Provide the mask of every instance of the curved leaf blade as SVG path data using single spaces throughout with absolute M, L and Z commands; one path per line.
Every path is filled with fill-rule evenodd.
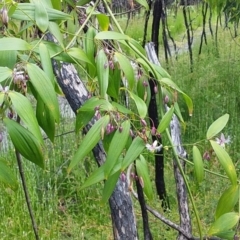
M 39 29 L 44 33 L 48 28 L 49 21 L 48 19 L 48 15 L 44 5 L 40 2 L 42 1 L 35 1 L 35 17 L 36 23 Z
M 9 51 L 13 50 L 26 51 L 31 50 L 31 45 L 27 42 L 19 38 L 5 37 L 4 38 L 0 38 L 0 51 L 4 51 L 9 50 Z
M 226 114 L 220 117 L 211 124 L 207 131 L 207 139 L 210 139 L 217 135 L 218 133 L 222 131 L 222 130 L 226 125 L 229 119 L 229 114 Z
M 233 186 L 231 186 L 227 189 L 224 192 L 221 196 L 218 202 L 217 208 L 216 209 L 215 218 L 217 219 L 222 215 L 228 212 L 232 211 L 232 210 L 236 204 L 239 198 L 239 186 L 235 185 Z
M 16 122 L 10 119 L 4 117 L 3 121 L 6 127 L 11 139 L 14 146 L 19 152 L 22 156 L 34 163 L 42 168 L 44 168 L 44 159 L 42 146 L 38 139 L 29 131 Z
M 96 34 L 95 39 L 104 40 L 108 39 L 108 40 L 112 39 L 113 40 L 128 40 L 132 39 L 128 36 L 124 34 L 118 33 L 120 32 L 108 31 L 101 31 L 103 32 L 98 32 L 100 33 Z
M 218 235 L 216 234 L 224 232 L 228 230 L 229 230 L 235 226 L 239 220 L 239 216 L 238 214 L 234 212 L 229 212 L 231 213 L 226 213 L 219 217 L 211 226 L 208 232 L 208 235 L 212 236 L 214 235 Z
M 0 82 L 1 82 L 11 77 L 12 75 L 12 73 L 13 71 L 7 67 L 0 67 Z
M 102 131 L 104 130 L 108 123 L 110 119 L 109 115 L 105 115 L 96 122 L 91 128 L 83 139 L 77 151 L 71 160 L 70 164 L 68 168 L 68 172 L 70 172 L 72 169 L 74 167 L 90 152 L 101 139 Z
M 237 185 L 237 176 L 235 167 L 232 161 L 232 160 L 228 154 L 219 144 L 212 140 L 210 140 L 210 142 L 219 160 L 228 177 L 232 184 L 233 185 Z
M 17 92 L 9 91 L 9 93 L 8 94 L 12 102 L 12 104 L 15 110 L 22 120 L 26 126 L 26 127 L 43 145 L 43 140 L 38 123 L 31 104 L 29 100 L 24 96 L 21 94 Z
M 30 78 L 30 82 L 31 82 L 34 88 L 39 95 L 53 117 L 57 123 L 59 123 L 60 115 L 59 110 L 58 103 L 54 87 L 51 82 L 51 81 L 43 70 L 42 70 L 34 64 L 28 63 L 27 66 L 27 70 Z
M 198 146 L 193 146 L 193 154 L 194 170 L 197 182 L 200 183 L 203 181 L 204 177 L 204 168 L 203 163 L 202 156 L 198 148 L 196 147 Z
M 161 120 L 159 125 L 157 129 L 159 133 L 163 133 L 166 129 L 167 128 L 169 127 L 174 111 L 174 107 L 172 105 L 171 107 L 165 114 Z

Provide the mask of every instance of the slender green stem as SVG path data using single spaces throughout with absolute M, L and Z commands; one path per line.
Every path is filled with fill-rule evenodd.
M 94 11 L 99 3 L 100 0 L 97 0 L 91 10 L 84 22 L 76 33 L 75 35 L 66 47 L 66 50 L 72 47 L 73 44 L 75 43 L 76 39 L 84 28 L 89 21 L 89 20 L 91 17 Z

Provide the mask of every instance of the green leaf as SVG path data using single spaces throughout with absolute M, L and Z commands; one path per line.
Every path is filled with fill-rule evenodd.
M 57 23 L 53 22 L 49 22 L 49 27 L 48 25 L 49 30 L 53 35 L 61 46 L 62 47 L 64 47 L 63 40 L 63 34 L 61 32 L 59 27 Z
M 102 134 L 105 129 L 105 128 L 109 122 L 110 118 L 109 115 L 105 115 L 96 122 L 91 128 L 83 139 L 77 151 L 71 160 L 71 162 L 68 168 L 68 172 L 70 172 L 72 168 L 76 166 L 95 146 L 101 139 L 102 138 Z
M 14 190 L 17 189 L 18 185 L 17 180 L 11 169 L 8 167 L 7 163 L 8 162 L 1 158 L 0 159 L 0 181 L 4 183 L 10 187 Z
M 105 99 L 108 86 L 109 76 L 109 69 L 108 60 L 105 54 L 103 49 L 101 49 L 98 53 L 97 57 L 96 58 L 97 76 L 98 77 L 99 89 L 100 97 Z
M 41 62 L 42 67 L 44 71 L 47 75 L 51 81 L 54 87 L 55 83 L 53 70 L 52 65 L 52 64 L 50 56 L 48 49 L 44 43 L 40 43 L 39 46 L 39 50 Z
M 1 82 L 11 77 L 12 77 L 12 70 L 7 67 L 0 67 L 0 82 Z
M 107 31 L 109 29 L 109 25 L 110 21 L 109 22 L 109 17 L 104 14 L 97 14 L 96 16 L 99 23 L 99 25 L 102 31 Z
M 51 113 L 42 100 L 38 95 L 37 99 L 36 114 L 37 119 L 39 124 L 46 134 L 51 141 L 54 142 L 55 132 L 55 120 L 51 114 Z
M 146 0 L 136 0 L 136 2 L 137 2 L 145 8 L 147 12 L 149 10 L 149 6 Z
M 115 52 L 115 56 L 119 64 L 122 71 L 123 71 L 128 82 L 128 86 L 130 90 L 133 90 L 135 83 L 135 78 L 133 68 L 128 58 L 122 54 L 118 52 Z
M 237 185 L 237 176 L 235 167 L 232 161 L 232 160 L 228 154 L 219 144 L 212 140 L 210 140 L 211 146 L 212 144 L 213 149 L 217 156 L 219 160 L 229 179 L 233 185 Z
M 111 102 L 112 106 L 116 109 L 116 111 L 120 112 L 124 114 L 133 114 L 133 112 L 127 108 L 122 105 L 115 102 Z
M 88 111 L 92 111 L 94 110 L 95 112 L 95 108 L 99 108 L 99 110 L 102 110 L 109 111 L 113 110 L 113 107 L 111 103 L 105 99 L 101 99 L 97 97 L 90 97 L 92 98 L 88 99 L 80 109 L 77 110 L 80 111 L 84 112 Z
M 133 162 L 137 159 L 137 157 L 141 154 L 145 147 L 145 143 L 143 139 L 138 136 L 133 140 L 133 141 L 126 153 L 126 154 L 122 162 L 121 170 L 123 171 Z
M 122 78 L 120 69 L 116 68 L 114 68 L 111 72 L 110 70 L 109 81 L 107 92 L 107 94 L 112 97 L 116 100 L 118 100 L 119 99 L 119 95 L 120 85 L 122 82 Z
M 233 210 L 234 207 L 238 201 L 239 197 L 239 186 L 235 185 L 234 186 L 230 186 L 228 189 L 227 188 L 221 196 L 218 202 L 217 208 L 216 209 L 215 218 L 217 219 L 222 215 Z
M 7 51 L 17 50 L 26 51 L 31 50 L 31 45 L 27 42 L 19 38 L 5 37 L 4 38 L 0 38 L 0 51 L 4 51 L 9 50 Z
M 234 235 L 237 233 L 233 230 L 229 230 L 229 231 L 220 232 L 216 234 L 215 235 L 221 239 L 232 240 L 234 239 Z
M 117 162 L 120 156 L 120 155 L 125 147 L 128 139 L 130 136 L 130 122 L 128 119 L 121 124 L 122 130 L 121 132 L 119 129 L 115 132 L 109 147 L 106 160 L 104 164 L 105 167 L 104 168 L 105 178 L 107 179 L 114 166 Z
M 82 111 L 80 110 L 77 112 L 76 121 L 75 129 L 76 133 L 77 133 L 90 122 L 91 119 L 93 118 L 96 111 L 95 110 L 87 111 Z
M 70 56 L 78 60 L 85 62 L 89 64 L 93 64 L 92 63 L 88 58 L 86 54 L 82 49 L 78 48 L 70 48 L 67 52 Z
M 76 5 L 79 6 L 83 6 L 89 3 L 90 2 L 92 1 L 90 0 L 80 0 L 78 1 L 77 1 Z
M 104 176 L 104 169 L 103 165 L 101 166 L 94 171 L 88 178 L 80 188 L 80 190 L 81 190 L 95 184 L 101 182 L 99 181 L 103 181 L 105 177 Z
M 226 125 L 229 119 L 229 114 L 226 114 L 222 116 L 213 122 L 208 129 L 207 134 L 207 139 L 210 139 L 217 135 L 218 133 L 222 131 L 222 130 Z
M 132 39 L 128 36 L 124 34 L 118 33 L 120 32 L 108 31 L 101 31 L 103 32 L 98 32 L 100 33 L 96 34 L 95 39 L 104 40 L 111 40 L 109 39 L 116 40 L 128 40 Z
M 17 51 L 1 51 L 0 58 L 0 66 L 5 67 L 9 67 L 7 68 L 13 69 L 16 63 L 17 59 Z M 2 76 L 2 74 L 0 74 L 1 78 Z
M 143 183 L 142 187 L 144 192 L 150 201 L 151 200 L 153 199 L 153 191 L 151 181 L 149 176 L 147 164 L 145 158 L 141 155 L 140 154 L 140 159 L 137 159 L 136 162 L 136 168 L 138 176 L 138 180 L 140 178 L 142 178 Z
M 107 203 L 108 200 L 111 196 L 116 186 L 116 184 L 118 180 L 121 173 L 121 171 L 117 171 L 108 178 L 105 183 L 104 186 L 102 197 L 101 203 L 102 202 L 103 204 Z
M 231 229 L 232 228 L 237 224 L 239 220 L 239 216 L 238 214 L 234 212 L 229 212 L 231 213 L 226 213 L 219 217 L 211 226 L 208 232 L 208 235 L 213 236 Z
M 44 168 L 44 159 L 42 146 L 40 141 L 29 131 L 16 122 L 10 119 L 4 117 L 3 121 L 6 126 L 6 127 L 11 139 L 14 146 L 19 152 L 22 156 L 34 163 L 42 168 Z
M 202 156 L 198 148 L 196 147 L 198 146 L 193 146 L 193 155 L 194 169 L 197 182 L 200 183 L 203 181 L 204 177 L 204 168 L 203 163 Z
M 51 81 L 48 77 L 44 71 L 34 64 L 28 63 L 27 65 L 27 69 L 30 80 L 34 88 L 39 95 L 53 117 L 58 124 L 59 122 L 60 116 L 57 98 L 55 92 L 54 87 L 51 82 Z
M 144 119 L 146 117 L 148 109 L 147 108 L 146 104 L 142 99 L 132 92 L 126 89 L 129 93 L 129 95 L 134 101 L 136 105 L 139 115 L 140 118 Z M 123 87 L 122 89 L 124 89 Z
M 159 125 L 157 129 L 159 133 L 161 133 L 165 131 L 167 127 L 169 127 L 174 111 L 174 107 L 172 106 L 165 114 L 161 120 Z
M 49 21 L 48 19 L 48 15 L 44 5 L 42 4 L 40 0 L 34 1 L 35 3 L 35 17 L 36 23 L 39 29 L 44 33 L 48 28 Z
M 28 21 L 32 21 L 36 20 L 35 17 L 35 11 L 36 5 L 33 3 L 18 3 L 17 8 L 14 12 L 12 16 L 13 19 L 24 20 Z M 68 14 L 65 13 L 61 11 L 55 10 L 56 9 L 46 7 L 46 9 L 48 16 L 49 21 L 54 20 L 63 20 L 72 19 L 72 17 Z
M 33 110 L 32 105 L 28 99 L 23 95 L 17 92 L 9 91 L 8 94 L 11 100 L 13 106 L 15 110 L 25 125 L 28 130 L 43 144 L 43 141 L 39 126 Z

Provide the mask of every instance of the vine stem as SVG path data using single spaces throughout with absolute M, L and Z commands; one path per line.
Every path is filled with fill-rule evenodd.
M 27 184 L 26 183 L 25 176 L 22 164 L 21 157 L 21 156 L 18 150 L 15 147 L 15 153 L 17 161 L 19 172 L 22 183 L 22 185 L 28 210 L 32 224 L 33 230 L 35 235 L 35 239 L 38 240 L 40 240 L 37 224 L 34 216 L 33 211 L 31 204 L 30 198 L 28 192 Z M 20 123 L 20 118 L 21 117 L 17 116 L 17 122 Z
M 84 22 L 76 33 L 75 35 L 66 47 L 65 49 L 67 50 L 68 49 L 73 45 L 76 40 L 76 39 L 84 28 L 88 22 L 97 6 L 98 6 L 100 0 L 97 0 L 91 10 Z

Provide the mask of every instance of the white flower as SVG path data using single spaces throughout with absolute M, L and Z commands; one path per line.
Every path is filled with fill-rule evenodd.
M 147 144 L 146 143 L 146 147 L 150 152 L 154 153 L 155 152 L 160 152 L 161 148 L 162 150 L 162 145 L 157 146 L 158 143 L 156 139 L 152 144 L 153 145 Z
M 226 139 L 223 133 L 222 132 L 220 138 L 216 138 L 216 142 L 221 146 L 224 148 L 225 146 L 225 144 L 230 144 L 231 140 L 230 136 L 229 135 Z

